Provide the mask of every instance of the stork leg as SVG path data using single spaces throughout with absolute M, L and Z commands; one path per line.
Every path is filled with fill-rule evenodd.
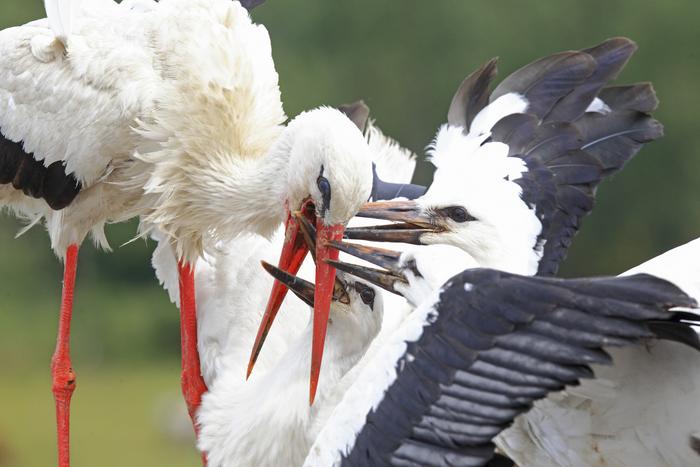
M 196 434 L 198 434 L 198 427 L 196 421 L 196 413 L 201 403 L 202 395 L 208 390 L 202 377 L 197 342 L 197 326 L 194 269 L 191 265 L 181 262 L 178 264 L 180 293 L 181 337 L 182 365 L 181 382 L 182 390 L 187 406 L 188 412 L 193 424 Z M 206 459 L 203 454 L 203 461 L 206 466 Z
M 52 383 L 52 391 L 54 395 L 56 408 L 58 447 L 58 467 L 70 467 L 70 451 L 69 447 L 70 435 L 70 402 L 76 386 L 76 376 L 73 370 L 70 357 L 70 330 L 77 265 L 78 245 L 70 245 L 66 252 L 62 298 L 58 328 L 57 345 L 51 361 Z

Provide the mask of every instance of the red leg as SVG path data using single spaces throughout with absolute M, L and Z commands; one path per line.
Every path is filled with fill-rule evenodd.
M 208 390 L 202 377 L 197 344 L 197 327 L 194 272 L 194 268 L 187 264 L 180 262 L 178 266 L 179 274 L 180 296 L 181 331 L 182 367 L 181 381 L 182 389 L 189 414 L 194 426 L 195 433 L 198 433 L 198 427 L 196 423 L 196 413 L 201 403 L 202 395 Z M 206 460 L 203 455 L 203 459 L 206 466 Z
M 70 356 L 70 330 L 77 265 L 78 245 L 70 245 L 66 253 L 62 300 L 59 321 L 57 343 L 51 364 L 53 391 L 56 407 L 58 446 L 58 467 L 70 467 L 70 451 L 69 447 L 70 435 L 70 406 L 71 398 L 76 386 L 76 376 L 72 368 Z

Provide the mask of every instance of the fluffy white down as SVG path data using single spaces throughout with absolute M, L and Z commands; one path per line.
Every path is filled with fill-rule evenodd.
M 332 307 L 323 366 L 316 403 L 310 409 L 308 405 L 308 367 L 310 359 L 311 331 L 308 307 L 290 293 L 275 322 L 251 377 L 245 381 L 246 366 L 272 281 L 259 265 L 260 258 L 272 261 L 283 241 L 281 230 L 271 242 L 258 236 L 245 236 L 221 249 L 216 256 L 199 262 L 196 278 L 198 290 L 199 346 L 203 372 L 209 388 L 198 414 L 200 429 L 199 447 L 208 454 L 209 466 L 274 466 L 282 462 L 297 465 L 301 464 L 314 438 L 319 415 L 325 415 L 326 396 L 344 374 L 357 362 L 379 330 L 382 318 L 381 296 L 377 297 L 374 310 L 350 310 L 336 303 Z M 307 263 L 301 274 L 313 277 L 313 267 Z M 362 303 L 355 294 L 354 303 Z
M 380 128 L 376 126 L 374 120 L 369 120 L 367 125 L 366 136 L 378 176 L 384 181 L 394 183 L 409 183 L 412 181 L 416 165 L 416 155 L 408 149 L 403 147 L 395 140 L 385 135 Z
M 541 254 L 535 247 L 542 227 L 533 207 L 528 206 L 521 198 L 522 189 L 515 181 L 528 169 L 522 159 L 508 156 L 508 146 L 502 143 L 485 142 L 491 132 L 464 135 L 461 127 L 446 126 L 441 127 L 430 150 L 431 160 L 437 166 L 433 182 L 426 193 L 417 202 L 422 211 L 428 213 L 435 209 L 450 206 L 462 206 L 477 220 L 459 224 L 448 219 L 448 231 L 432 234 L 425 234 L 422 239 L 425 243 L 453 245 L 467 252 L 482 266 L 528 275 L 536 273 Z M 487 112 L 490 106 L 481 112 Z
M 96 240 L 106 247 L 102 227 L 105 222 L 117 222 L 146 212 L 155 199 L 143 195 L 143 186 L 154 168 L 133 157 L 135 152 L 159 151 L 157 135 L 167 135 L 174 129 L 182 132 L 168 143 L 210 155 L 226 148 L 240 148 L 249 158 L 264 153 L 279 134 L 284 117 L 266 29 L 253 24 L 241 4 L 225 0 L 164 0 L 159 3 L 137 0 L 117 4 L 106 0 L 85 1 L 79 11 L 72 5 L 47 0 L 51 21 L 43 20 L 0 31 L 0 126 L 6 138 L 24 143 L 24 149 L 46 165 L 63 160 L 68 173 L 74 174 L 85 187 L 69 210 L 57 213 L 25 197 L 0 189 L 0 204 L 33 220 L 45 216 L 55 251 L 61 256 L 69 243 L 80 243 L 91 229 Z M 68 25 L 60 16 L 69 11 L 74 15 Z M 198 186 L 201 192 L 217 188 Z M 153 124 L 163 122 L 160 129 Z
M 700 455 L 690 448 L 690 436 L 700 432 L 700 358 L 696 351 L 678 343 L 658 341 L 644 346 L 621 349 L 606 349 L 614 359 L 614 367 L 595 367 L 596 379 L 584 381 L 580 387 L 568 389 L 537 403 L 528 413 L 517 418 L 513 426 L 496 438 L 497 447 L 522 466 L 567 467 L 609 466 L 614 467 L 682 467 L 700 464 Z M 671 281 L 696 298 L 700 298 L 700 238 L 659 256 L 622 275 L 646 272 Z

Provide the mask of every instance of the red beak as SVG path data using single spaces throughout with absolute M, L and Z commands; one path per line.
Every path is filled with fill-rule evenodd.
M 321 219 L 317 219 L 316 261 L 316 286 L 314 303 L 313 330 L 310 383 L 310 406 L 314 401 L 318 384 L 331 303 L 335 284 L 336 270 L 333 266 L 327 264 L 326 260 L 338 260 L 339 251 L 328 246 L 329 242 L 335 242 L 342 241 L 344 230 L 344 225 L 325 225 Z
M 308 247 L 300 230 L 298 221 L 290 214 L 287 219 L 285 230 L 285 237 L 283 247 L 278 264 L 278 268 L 295 276 L 309 251 Z M 287 287 L 279 281 L 275 281 L 256 338 L 249 361 L 246 378 L 250 376 L 265 340 L 288 291 Z M 313 221 L 315 217 L 312 203 L 308 201 L 302 207 L 302 212 Z

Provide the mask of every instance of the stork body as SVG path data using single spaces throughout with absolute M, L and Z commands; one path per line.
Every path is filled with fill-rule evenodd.
M 302 115 L 286 128 L 267 30 L 252 23 L 246 10 L 238 2 L 198 0 L 136 1 L 119 4 L 102 0 L 83 4 L 47 2 L 48 19 L 0 32 L 0 129 L 4 138 L 0 166 L 0 204 L 33 221 L 45 220 L 55 252 L 66 259 L 65 286 L 58 343 L 53 368 L 59 423 L 59 465 L 68 466 L 68 405 L 75 383 L 68 352 L 69 328 L 78 246 L 91 231 L 97 243 L 106 246 L 102 225 L 141 215 L 145 230 L 156 226 L 167 234 L 179 257 L 183 359 L 183 391 L 193 418 L 204 387 L 197 354 L 194 278 L 191 264 L 208 246 L 203 241 L 205 231 L 215 241 L 249 231 L 269 235 L 286 219 L 286 209 L 299 209 L 306 199 L 314 201 L 321 231 L 337 236 L 336 221 L 359 207 L 340 204 L 346 186 L 363 201 L 370 196 L 371 164 L 362 135 L 342 113 L 323 108 Z M 332 283 L 332 269 L 322 266 L 322 274 Z M 340 215 L 339 219 L 327 217 L 328 211 Z
M 348 295 L 344 301 L 335 300 L 331 310 L 327 347 L 316 400 L 310 407 L 305 397 L 313 328 L 308 310 L 313 304 L 313 288 L 307 284 L 305 302 L 293 297 L 285 301 L 250 379 L 246 380 L 246 357 L 254 340 L 272 278 L 259 266 L 261 260 L 274 260 L 274 253 L 283 242 L 284 231 L 280 229 L 270 240 L 254 235 L 244 235 L 218 247 L 217 252 L 199 259 L 196 267 L 198 330 L 199 347 L 203 375 L 209 388 L 198 414 L 200 430 L 199 445 L 211 466 L 261 466 L 285 464 L 301 465 L 320 426 L 332 407 L 339 382 L 361 357 L 378 332 L 382 321 L 382 306 L 379 290 L 370 307 L 361 300 L 358 290 L 364 290 L 353 282 L 341 282 Z M 154 267 L 168 290 L 176 280 L 174 256 L 168 243 L 160 243 L 154 255 Z M 313 275 L 313 267 L 302 267 L 301 273 Z
M 542 86 L 548 78 L 531 65 L 513 75 L 537 80 L 519 83 L 511 77 L 495 90 L 490 105 L 482 107 L 488 100 L 483 83 L 490 80 L 493 70 L 488 65 L 465 81 L 453 104 L 451 118 L 462 126 L 443 126 L 431 151 L 437 169 L 435 179 L 425 196 L 412 203 L 368 206 L 367 214 L 406 222 L 399 230 L 362 228 L 348 233 L 351 238 L 388 239 L 458 246 L 479 265 L 525 274 L 554 274 L 584 216 L 593 206 L 595 188 L 602 179 L 618 170 L 645 142 L 660 135 L 660 125 L 647 115 L 658 103 L 649 84 L 607 88 L 597 79 L 572 89 L 568 97 L 599 89 L 578 107 L 586 112 L 569 122 L 547 122 L 560 106 L 571 110 L 569 97 L 552 98 Z M 598 462 L 609 462 L 613 465 L 688 465 L 697 461 L 690 444 L 699 415 L 690 409 L 698 391 L 696 356 L 690 349 L 673 342 L 657 342 L 648 349 L 634 348 L 610 351 L 616 362 L 614 367 L 595 370 L 601 379 L 539 402 L 532 411 L 517 419 L 514 428 L 497 437 L 497 445 L 520 465 L 594 465 Z M 670 279 L 690 293 L 697 291 L 690 281 L 699 275 L 692 265 L 698 254 L 693 242 L 669 257 L 664 255 L 651 263 L 655 269 L 636 269 Z M 615 40 L 586 52 L 611 71 L 624 64 L 631 51 L 629 44 Z M 553 110 L 542 114 L 542 102 L 522 101 L 522 96 L 499 93 L 502 88 L 521 88 L 548 98 Z M 697 345 L 697 336 L 687 326 L 674 338 Z M 425 271 L 439 270 L 441 262 L 425 260 Z M 539 128 L 527 114 L 533 110 L 541 120 Z M 610 72 L 595 72 L 591 77 L 610 76 Z M 551 57 L 535 63 L 552 65 Z M 672 417 L 680 422 L 666 422 Z
M 404 295 L 417 306 L 377 354 L 360 362 L 354 378 L 317 438 L 304 465 L 363 465 L 369 459 L 379 465 L 487 465 L 494 453 L 493 439 L 509 426 L 519 414 L 531 415 L 531 403 L 567 386 L 577 386 L 580 379 L 593 377 L 592 364 L 609 365 L 613 360 L 601 348 L 624 346 L 652 335 L 646 325 L 658 319 L 673 323 L 677 316 L 668 309 L 675 307 L 697 307 L 697 302 L 672 283 L 644 273 L 622 278 L 556 279 L 523 276 L 479 268 L 465 270 L 436 290 L 422 275 L 424 259 L 431 269 L 430 246 L 409 255 L 379 251 L 359 256 L 389 269 L 384 272 L 336 262 L 337 267 Z

